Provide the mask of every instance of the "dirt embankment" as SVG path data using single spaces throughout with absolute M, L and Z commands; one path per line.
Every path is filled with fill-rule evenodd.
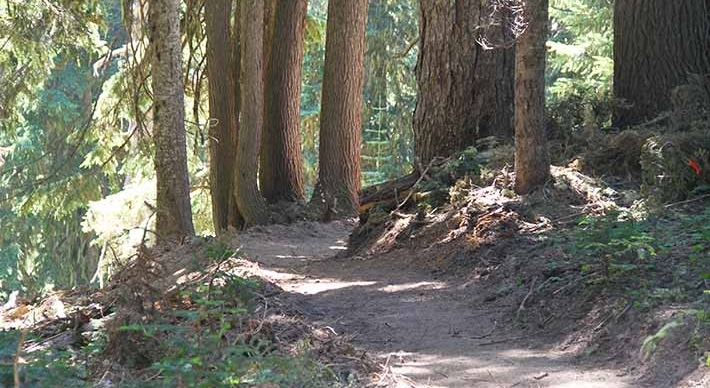
M 371 217 L 362 225 L 356 222 L 311 223 L 255 228 L 222 243 L 238 250 L 238 255 L 215 261 L 205 257 L 205 247 L 215 242 L 201 240 L 167 251 L 155 252 L 111 288 L 88 297 L 63 294 L 57 299 L 67 305 L 103 307 L 97 310 L 65 308 L 65 327 L 52 332 L 71 331 L 93 323 L 121 295 L 141 295 L 143 305 L 159 306 L 165 298 L 189 284 L 203 284 L 218 272 L 263 279 L 255 316 L 245 319 L 242 329 L 257 330 L 288 352 L 303 343 L 311 344 L 314 355 L 356 386 L 429 387 L 710 387 L 710 374 L 698 362 L 708 338 L 698 317 L 688 313 L 691 306 L 679 303 L 663 303 L 645 308 L 617 282 L 606 281 L 599 263 L 583 264 L 570 250 L 569 230 L 585 214 L 601 214 L 625 198 L 618 191 L 598 187 L 595 181 L 569 169 L 554 169 L 555 181 L 538 193 L 521 200 L 498 187 L 469 187 L 457 194 L 459 199 L 438 209 L 403 208 L 383 216 Z M 99 371 L 116 377 L 122 372 L 111 367 Z M 670 257 L 666 265 L 672 266 L 679 257 Z M 81 325 L 69 324 L 81 316 Z M 133 353 L 149 350 L 132 347 Z M 16 310 L 18 317 L 29 312 Z
M 555 181 L 548 187 L 522 201 L 493 186 L 471 190 L 466 200 L 426 214 L 401 209 L 382 218 L 372 218 L 349 234 L 350 224 L 310 225 L 258 230 L 242 236 L 246 254 L 260 263 L 259 273 L 280 285 L 287 293 L 283 296 L 306 317 L 352 338 L 353 344 L 365 354 L 374 355 L 394 371 L 412 379 L 412 385 L 438 387 L 502 387 L 515 386 L 546 387 L 703 387 L 710 384 L 710 376 L 698 361 L 707 342 L 703 326 L 692 313 L 692 306 L 665 302 L 649 307 L 640 306 L 638 297 L 623 290 L 632 285 L 606 279 L 599 263 L 585 264 L 569 253 L 575 242 L 562 238 L 585 214 L 601 214 L 624 202 L 628 196 L 569 169 L 554 169 Z M 667 266 L 680 259 L 670 256 Z M 349 238 L 351 250 L 343 251 Z M 314 235 L 306 236 L 302 230 L 311 230 Z

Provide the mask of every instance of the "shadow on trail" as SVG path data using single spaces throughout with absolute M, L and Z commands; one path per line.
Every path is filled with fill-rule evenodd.
M 395 251 L 390 254 L 366 259 L 346 257 L 300 257 L 296 255 L 263 254 L 256 259 L 286 292 L 279 298 L 288 300 L 307 318 L 353 338 L 353 343 L 364 353 L 381 357 L 396 372 L 412 378 L 421 387 L 628 387 L 637 386 L 624 379 L 618 371 L 598 369 L 568 355 L 532 345 L 533 341 L 510 322 L 503 322 L 506 313 L 518 306 L 484 302 L 483 285 L 452 277 L 442 277 L 436 274 L 407 266 L 407 258 L 396 257 L 405 253 Z M 330 244 L 330 252 L 339 252 L 343 243 L 342 239 Z

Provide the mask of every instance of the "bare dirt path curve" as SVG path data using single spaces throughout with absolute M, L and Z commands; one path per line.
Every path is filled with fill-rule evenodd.
M 386 360 L 393 370 L 412 379 L 418 387 L 568 387 L 572 388 L 597 387 L 621 388 L 637 386 L 621 371 L 600 369 L 566 354 L 531 346 L 532 341 L 514 328 L 497 324 L 502 312 L 516 306 L 485 306 L 477 290 L 478 285 L 455 278 L 441 278 L 411 266 L 407 252 L 398 251 L 375 257 L 344 257 L 343 252 L 353 223 L 342 222 L 328 224 L 302 223 L 290 226 L 273 226 L 266 228 L 256 228 L 238 236 L 234 242 L 248 258 L 261 264 L 261 275 L 277 283 L 288 293 L 287 297 L 309 318 L 331 327 L 338 333 L 352 336 L 354 344 L 361 350 Z

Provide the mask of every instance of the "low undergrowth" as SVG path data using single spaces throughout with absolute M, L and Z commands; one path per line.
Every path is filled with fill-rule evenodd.
M 599 217 L 584 217 L 576 227 L 564 233 L 559 239 L 564 245 L 570 259 L 578 264 L 582 274 L 588 278 L 587 284 L 598 284 L 604 287 L 623 290 L 632 302 L 632 308 L 644 310 L 670 303 L 697 303 L 704 306 L 708 302 L 707 291 L 710 287 L 710 208 L 693 213 L 667 213 L 639 221 L 620 213 L 614 213 Z
M 186 282 L 166 292 L 157 291 L 147 266 L 138 265 L 138 272 L 130 272 L 126 282 L 115 288 L 111 297 L 116 304 L 105 325 L 95 330 L 87 328 L 94 320 L 78 321 L 71 329 L 50 334 L 40 325 L 0 333 L 0 387 L 135 387 L 347 387 L 355 385 L 355 375 L 344 375 L 325 365 L 316 339 L 307 334 L 308 329 L 298 326 L 299 337 L 280 338 L 270 314 L 272 309 L 265 294 L 269 286 L 258 280 L 238 276 L 228 270 L 227 261 L 236 259 L 236 253 L 222 244 L 212 242 L 200 253 L 213 263 L 214 270 L 196 281 Z M 337 339 L 325 338 L 328 343 L 336 343 Z M 142 254 L 138 261 L 151 259 Z

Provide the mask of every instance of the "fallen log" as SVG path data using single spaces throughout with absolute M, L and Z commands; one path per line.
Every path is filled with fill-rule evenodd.
M 415 171 L 397 179 L 366 187 L 360 191 L 360 214 L 364 213 L 368 211 L 377 204 L 394 202 L 397 207 L 397 202 L 402 201 L 409 196 L 411 189 L 417 182 L 420 176 L 419 172 Z
M 487 163 L 493 155 L 491 151 L 478 152 L 471 156 L 466 155 L 468 151 L 463 151 L 447 158 L 436 157 L 423 170 L 423 174 L 417 169 L 410 173 L 399 178 L 363 188 L 359 193 L 360 203 L 360 214 L 364 214 L 375 206 L 381 204 L 394 208 L 400 205 L 409 198 L 413 197 L 417 189 L 413 186 L 419 186 L 420 181 L 437 181 L 447 187 L 465 174 L 470 172 L 470 167 Z

